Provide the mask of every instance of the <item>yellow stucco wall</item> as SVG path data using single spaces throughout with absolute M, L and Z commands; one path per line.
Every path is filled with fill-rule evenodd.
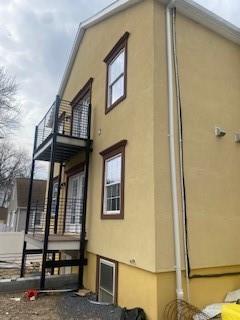
M 147 0 L 88 29 L 85 34 L 75 61 L 63 98 L 69 101 L 73 98 L 90 77 L 93 77 L 92 100 L 93 111 L 92 128 L 93 149 L 90 160 L 89 192 L 88 201 L 88 250 L 101 255 L 111 257 L 128 264 L 131 259 L 135 259 L 137 266 L 154 271 L 155 267 L 155 252 L 154 211 L 153 190 L 154 186 L 153 163 L 153 89 L 152 85 L 153 73 L 153 4 L 152 0 Z M 127 139 L 125 167 L 125 215 L 124 220 L 100 220 L 101 206 L 102 160 L 99 152 L 123 139 Z M 128 42 L 128 61 L 127 98 L 105 116 L 105 94 L 106 66 L 103 60 L 119 39 L 127 31 L 131 32 Z M 101 135 L 97 134 L 101 128 Z
M 97 261 L 97 256 L 94 254 L 88 251 L 86 254 L 87 261 L 88 259 L 87 265 L 84 269 L 84 284 L 86 287 L 87 288 L 93 292 L 97 291 L 96 290 L 96 279 Z
M 239 194 L 240 168 L 240 153 L 239 144 L 234 143 L 234 132 L 239 132 L 240 107 L 239 109 L 240 93 L 240 50 L 239 46 L 185 17 L 177 13 L 176 27 L 177 31 L 177 46 L 182 103 L 184 159 L 190 254 L 192 268 L 214 267 L 240 264 L 240 257 L 237 253 L 240 239 L 239 227 L 240 223 L 240 199 Z M 154 27 L 155 33 L 155 80 L 154 87 L 155 111 L 154 150 L 155 186 L 157 271 L 163 271 L 172 270 L 174 265 L 174 253 L 172 229 L 172 219 L 169 162 L 167 115 L 167 93 L 165 30 L 165 22 L 164 13 L 161 5 L 155 3 Z M 215 138 L 214 129 L 216 125 L 225 129 L 227 133 L 224 138 Z
M 235 275 L 231 276 L 220 277 L 206 278 L 198 278 L 190 280 L 190 303 L 196 306 L 200 309 L 207 305 L 214 303 L 218 303 L 223 302 L 225 297 L 228 292 L 234 290 L 239 289 L 240 285 L 240 275 Z M 165 273 L 159 273 L 157 277 L 158 298 L 158 318 L 155 320 L 165 320 L 163 316 L 164 310 L 168 303 L 170 303 L 176 299 L 175 286 L 175 272 L 167 272 Z M 240 266 L 236 266 L 234 267 L 211 268 L 203 269 L 197 269 L 192 272 L 195 274 L 212 274 L 216 273 L 219 274 L 229 272 L 240 272 Z M 185 295 L 185 300 L 187 300 L 186 289 L 186 278 L 183 272 L 183 283 Z
M 158 310 L 157 297 L 157 274 L 150 272 L 131 266 L 122 263 L 118 263 L 118 279 L 117 300 L 119 305 L 123 307 L 131 308 L 138 307 L 142 307 L 145 311 L 147 315 L 149 320 L 155 320 L 159 318 L 157 314 Z M 87 252 L 88 265 L 85 269 L 84 278 L 86 287 L 95 293 L 96 290 L 96 279 L 97 257 L 94 253 Z
M 175 282 L 175 272 L 152 273 L 138 268 L 121 263 L 118 263 L 118 285 L 117 296 L 118 304 L 122 307 L 133 308 L 137 306 L 143 308 L 147 315 L 149 320 L 165 320 L 163 316 L 164 310 L 167 304 L 176 299 Z M 229 276 L 210 278 L 202 278 L 190 279 L 190 303 L 200 308 L 212 303 L 223 302 L 225 297 L 228 292 L 240 288 L 240 275 Z M 96 280 L 97 258 L 95 254 L 87 252 L 88 265 L 85 269 L 84 278 L 86 287 L 95 293 L 96 287 Z M 240 272 L 240 266 L 231 266 L 233 267 L 210 268 L 193 270 L 193 274 L 215 274 Z M 185 299 L 187 299 L 186 286 L 186 279 L 184 271 L 182 274 Z
M 95 291 L 96 284 L 96 254 L 119 261 L 119 276 L 118 301 L 120 305 L 129 307 L 138 306 L 144 308 L 151 320 L 161 319 L 161 315 L 166 304 L 175 298 L 174 248 L 173 243 L 168 141 L 166 50 L 165 41 L 165 15 L 163 6 L 155 1 L 147 0 L 91 28 L 86 32 L 80 48 L 63 99 L 71 100 L 91 76 L 94 78 L 92 96 L 93 113 L 92 128 L 93 150 L 90 161 L 90 167 L 87 228 L 88 234 L 88 263 L 85 274 L 86 286 Z M 239 47 L 189 19 L 177 14 L 177 42 L 183 113 L 184 149 L 190 252 L 190 260 L 195 273 L 216 273 L 236 271 L 240 262 L 240 257 L 237 253 L 240 236 L 238 231 L 240 202 L 238 187 L 240 178 L 239 155 L 239 145 L 234 143 L 233 133 L 239 129 L 240 109 L 240 52 Z M 126 149 L 125 201 L 125 218 L 121 221 L 100 219 L 101 205 L 102 159 L 99 152 L 123 139 L 129 140 Z M 104 112 L 106 67 L 102 60 L 126 30 L 130 32 L 128 47 L 128 78 L 127 99 L 105 116 Z M 208 303 L 222 301 L 226 292 L 240 287 L 239 276 L 216 278 L 192 279 L 190 283 L 192 303 L 201 307 Z M 228 132 L 225 137 L 218 139 L 214 136 L 214 125 L 222 126 Z M 76 164 L 82 159 L 74 158 L 68 164 L 68 168 Z M 132 258 L 136 260 L 136 268 L 129 265 Z M 213 268 L 227 265 L 231 267 Z
M 180 31 L 178 36 L 179 66 L 181 81 L 183 105 L 186 185 L 187 201 L 187 207 L 189 219 L 189 236 L 191 260 L 193 268 L 220 266 L 240 264 L 237 244 L 240 240 L 239 228 L 240 222 L 240 204 L 239 191 L 240 169 L 239 165 L 240 157 L 239 145 L 234 142 L 234 132 L 239 131 L 240 107 L 239 109 L 240 93 L 240 47 L 181 16 L 177 17 L 177 27 Z M 223 139 L 214 137 L 214 129 L 216 125 L 224 128 L 227 133 Z
M 143 308 L 147 315 L 149 320 L 158 319 L 157 300 L 157 274 L 153 273 L 124 264 L 120 263 L 119 266 L 119 273 L 118 282 L 119 280 L 118 289 L 118 302 L 120 306 L 124 306 L 128 308 L 140 307 Z

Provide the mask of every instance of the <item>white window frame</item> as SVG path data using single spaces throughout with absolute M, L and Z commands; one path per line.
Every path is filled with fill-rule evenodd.
M 98 281 L 98 296 L 100 299 L 100 290 L 102 290 L 106 292 L 108 294 L 112 296 L 112 303 L 114 303 L 116 298 L 115 293 L 116 295 L 116 263 L 113 262 L 100 257 L 99 260 L 99 265 L 98 276 L 99 274 Z M 113 291 L 112 293 L 107 290 L 106 289 L 101 287 L 101 264 L 104 264 L 109 266 L 113 268 Z
M 104 182 L 104 197 L 103 214 L 106 215 L 117 215 L 121 213 L 121 193 L 122 175 L 122 154 L 121 152 L 119 153 L 106 159 L 105 159 Z M 114 185 L 117 183 L 107 184 L 106 185 L 107 173 L 107 162 L 108 162 L 117 158 L 120 157 L 121 168 L 120 175 L 120 180 L 119 185 L 120 185 L 119 189 L 120 193 L 119 201 L 120 209 L 118 210 L 114 210 L 108 211 L 107 208 L 107 194 L 106 189 L 107 191 L 107 186 Z
M 107 67 L 108 69 L 108 85 L 107 100 L 108 100 L 107 104 L 107 108 L 111 108 L 111 106 L 118 102 L 118 101 L 124 97 L 125 93 L 125 92 L 126 70 L 125 63 L 126 65 L 126 51 L 125 47 L 123 48 L 122 48 L 114 58 L 108 65 Z M 123 65 L 123 72 L 122 72 L 111 82 L 110 83 L 111 73 L 110 71 L 111 67 L 117 59 L 121 54 L 124 54 Z M 123 91 L 122 95 L 118 97 L 115 101 L 112 101 L 112 88 L 122 77 L 123 79 L 123 86 L 122 91 Z

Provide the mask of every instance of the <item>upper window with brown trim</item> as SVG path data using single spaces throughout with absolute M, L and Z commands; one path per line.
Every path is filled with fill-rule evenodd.
M 107 66 L 106 92 L 106 100 L 105 113 L 109 112 L 113 108 L 119 103 L 126 98 L 127 90 L 127 45 L 129 34 L 130 33 L 126 32 L 117 43 L 104 60 Z
M 116 144 L 100 153 L 103 157 L 103 170 L 102 193 L 102 213 L 101 215 L 102 219 L 123 219 L 124 215 L 124 186 L 125 164 L 125 148 L 127 141 L 123 140 Z

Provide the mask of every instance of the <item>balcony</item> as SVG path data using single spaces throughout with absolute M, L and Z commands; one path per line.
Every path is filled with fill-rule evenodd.
M 79 250 L 80 244 L 80 238 L 82 223 L 83 204 L 83 200 L 75 199 L 61 199 L 58 204 L 52 200 L 52 204 L 48 240 L 48 250 Z M 46 223 L 46 215 L 47 205 L 40 205 L 37 203 L 32 203 L 30 208 L 28 232 L 25 236 L 25 240 L 30 244 L 39 249 L 43 249 Z
M 34 160 L 51 161 L 52 142 L 55 138 L 54 151 L 54 162 L 64 162 L 79 152 L 87 147 L 89 136 L 91 119 L 91 105 L 85 105 L 81 103 L 75 104 L 73 109 L 70 101 L 56 99 L 56 100 L 43 118 L 37 126 L 36 128 L 35 137 Z

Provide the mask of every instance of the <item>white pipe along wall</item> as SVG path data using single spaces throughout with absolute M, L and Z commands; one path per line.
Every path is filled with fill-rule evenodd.
M 174 97 L 173 60 L 172 33 L 171 20 L 172 22 L 172 8 L 174 7 L 175 1 L 170 1 L 166 8 L 166 31 L 167 53 L 167 63 L 168 85 L 168 124 L 169 148 L 170 166 L 171 186 L 172 200 L 173 222 L 174 250 L 175 248 L 175 261 L 176 283 L 176 293 L 177 299 L 183 299 L 184 296 L 182 284 L 181 263 L 181 255 L 180 232 L 179 213 L 179 209 L 177 189 L 176 159 L 174 134 L 175 130 L 174 125 Z

